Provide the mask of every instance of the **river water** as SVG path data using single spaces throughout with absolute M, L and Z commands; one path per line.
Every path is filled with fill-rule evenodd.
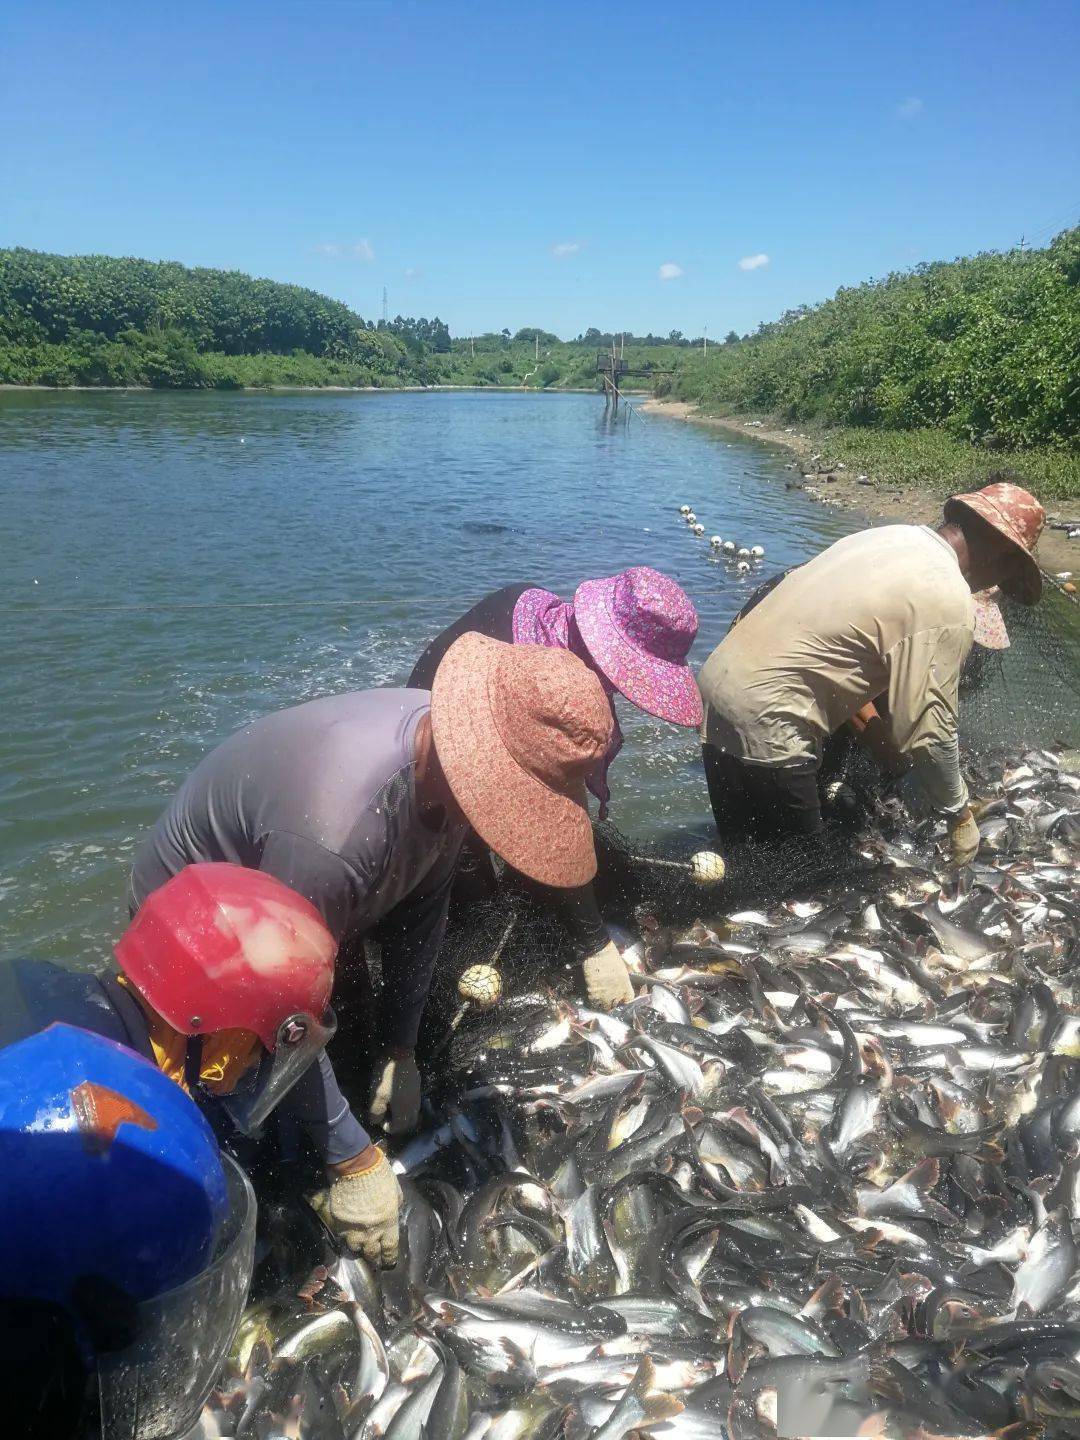
M 402 683 L 424 643 L 484 593 L 510 581 L 535 581 L 569 596 L 580 580 L 646 562 L 678 578 L 695 600 L 702 624 L 693 659 L 700 664 L 758 580 L 811 555 L 857 523 L 785 488 L 784 456 L 761 445 L 665 419 L 606 418 L 600 396 L 479 393 L 377 394 L 4 393 L 0 394 L 0 635 L 0 954 L 28 953 L 82 966 L 102 959 L 122 925 L 126 877 L 133 849 L 183 777 L 212 745 L 255 716 L 341 689 Z M 627 743 L 613 771 L 612 819 L 631 834 L 705 824 L 708 812 L 696 738 L 619 703 Z M 739 577 L 690 535 L 677 510 L 691 503 L 709 533 L 766 547 L 766 558 L 753 578 Z

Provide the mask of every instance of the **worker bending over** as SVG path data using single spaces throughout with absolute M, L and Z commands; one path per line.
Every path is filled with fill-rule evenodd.
M 621 694 L 646 713 L 675 724 L 698 727 L 702 719 L 701 698 L 686 659 L 697 632 L 698 618 L 691 600 L 679 585 L 655 569 L 632 567 L 612 577 L 582 582 L 568 603 L 550 590 L 522 584 L 509 585 L 483 598 L 428 645 L 409 676 L 408 688 L 429 688 L 443 656 L 461 634 L 473 632 L 520 646 L 539 646 L 569 651 L 584 662 L 600 682 L 611 709 L 612 735 L 609 746 L 584 781 L 599 803 L 601 820 L 605 819 L 610 793 L 606 774 L 623 741 L 614 706 L 614 695 Z M 567 888 L 542 887 L 543 899 L 558 912 L 582 956 L 585 987 L 589 1003 L 604 1009 L 633 998 L 628 971 L 602 919 L 591 884 Z M 470 836 L 464 856 L 475 893 L 492 895 L 497 884 L 487 848 Z
M 824 741 L 877 697 L 884 697 L 888 740 L 911 764 L 926 801 L 947 819 L 951 859 L 959 866 L 975 857 L 980 839 L 959 767 L 957 716 L 959 675 L 974 639 L 973 593 L 996 585 L 1007 596 L 1029 606 L 1041 597 L 1041 573 L 1032 555 L 1046 516 L 1037 499 L 1004 476 L 995 474 L 981 490 L 949 499 L 941 527 L 894 525 L 867 530 L 842 539 L 789 575 L 734 626 L 703 666 L 698 681 L 705 704 L 703 756 L 712 807 L 720 833 L 821 835 L 823 824 L 817 778 Z
M 337 975 L 365 965 L 363 938 L 377 931 L 383 952 L 379 1049 L 367 1106 L 368 1122 L 398 1135 L 416 1127 L 422 1084 L 413 1052 L 445 923 L 451 883 L 464 836 L 471 825 L 506 862 L 543 885 L 580 887 L 595 875 L 596 863 L 584 781 L 611 744 L 611 706 L 596 676 L 568 651 L 511 646 L 468 633 L 454 642 L 439 666 L 432 690 L 378 690 L 330 696 L 256 721 L 221 744 L 194 770 L 137 854 L 130 887 L 135 910 L 188 866 L 225 861 L 271 875 L 311 902 L 338 948 Z M 391 1264 L 396 1256 L 400 1194 L 389 1163 L 342 1101 L 325 1056 L 307 1084 L 304 1118 L 330 1126 L 323 1153 L 331 1186 L 319 1203 L 325 1219 L 355 1249 Z M 253 964 L 272 981 L 276 952 L 255 947 Z

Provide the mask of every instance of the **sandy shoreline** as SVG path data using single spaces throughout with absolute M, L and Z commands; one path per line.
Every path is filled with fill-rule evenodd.
M 939 524 L 941 511 L 941 500 L 915 487 L 875 481 L 871 468 L 832 471 L 804 481 L 802 467 L 795 469 L 791 478 L 822 503 L 861 513 L 872 522 Z M 697 407 L 686 402 L 649 399 L 640 407 L 646 414 L 713 427 L 786 449 L 805 462 L 815 453 L 815 442 L 796 427 L 787 428 L 742 417 L 717 417 L 698 414 Z M 1040 541 L 1037 558 L 1049 576 L 1070 572 L 1074 581 L 1080 578 L 1080 547 L 1058 531 L 1046 529 Z M 864 473 L 871 484 L 859 484 L 857 473 Z

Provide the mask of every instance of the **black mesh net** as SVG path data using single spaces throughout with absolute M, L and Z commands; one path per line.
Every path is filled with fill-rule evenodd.
M 960 729 L 962 745 L 969 755 L 1019 754 L 1030 748 L 1070 749 L 1080 746 L 1080 605 L 1055 586 L 1047 584 L 1042 601 L 1032 608 L 1002 599 L 1000 606 L 1011 641 L 1009 648 L 998 652 L 974 646 L 960 680 Z
M 868 833 L 887 844 L 913 835 L 911 818 L 883 786 L 876 763 L 855 743 L 837 739 L 827 747 L 820 774 L 826 833 L 814 842 L 794 837 L 759 842 L 726 840 L 719 846 L 715 832 L 679 830 L 640 838 L 628 836 L 609 822 L 594 827 L 599 867 L 595 891 L 606 921 L 636 934 L 654 924 L 686 924 L 805 895 L 855 903 L 879 865 L 863 842 Z M 1080 743 L 1080 606 L 1050 585 L 1039 607 L 1028 608 L 1006 601 L 1000 603 L 1012 645 L 1003 652 L 974 647 L 961 679 L 961 736 L 966 765 L 978 784 L 998 757 L 1036 748 L 1069 749 Z M 460 900 L 454 905 L 429 1004 L 421 1044 L 433 1074 L 461 1071 L 504 1023 L 499 1010 L 483 1015 L 463 1005 L 456 988 L 461 972 L 478 963 L 496 963 L 509 1001 L 530 992 L 567 993 L 578 983 L 578 959 L 560 919 L 497 865 L 498 889 L 483 899 Z M 696 851 L 720 848 L 727 870 L 722 884 L 703 888 L 691 876 L 690 859 Z M 760 586 L 741 613 L 747 613 L 783 576 Z

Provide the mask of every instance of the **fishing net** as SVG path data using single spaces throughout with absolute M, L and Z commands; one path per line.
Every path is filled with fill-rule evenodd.
M 879 867 L 861 842 L 869 830 L 884 840 L 929 836 L 930 822 L 913 832 L 911 818 L 893 797 L 872 757 L 842 735 L 826 746 L 820 774 L 825 834 L 812 841 L 797 836 L 761 841 L 727 839 L 720 845 L 714 831 L 681 829 L 644 838 L 631 837 L 609 822 L 594 826 L 598 863 L 595 891 L 606 921 L 636 934 L 651 924 L 682 925 L 802 896 L 850 896 L 854 905 Z M 1031 609 L 1003 600 L 1001 606 L 1012 645 L 1003 652 L 974 647 L 961 679 L 961 737 L 966 767 L 982 779 L 1001 755 L 1019 756 L 1028 748 L 1072 748 L 1080 744 L 1080 607 L 1049 584 L 1042 604 Z M 505 995 L 511 999 L 530 992 L 566 993 L 579 985 L 579 959 L 561 922 L 509 872 L 496 865 L 498 889 L 484 899 L 455 904 L 434 980 L 420 1048 L 436 1071 L 459 1071 L 505 1022 L 498 1010 L 484 1016 L 462 1006 L 456 980 L 471 965 L 495 962 L 502 974 Z M 727 868 L 722 885 L 704 888 L 693 880 L 689 861 L 696 851 L 721 848 Z M 740 615 L 747 613 L 783 578 L 782 573 L 755 590 Z
M 1029 748 L 1073 749 L 1080 745 L 1080 606 L 1055 586 L 1047 585 L 1039 605 L 1027 608 L 1003 598 L 1000 605 L 1011 643 L 1007 650 L 993 651 L 974 646 L 961 678 L 960 695 L 960 731 L 963 748 L 969 755 L 1018 754 Z

